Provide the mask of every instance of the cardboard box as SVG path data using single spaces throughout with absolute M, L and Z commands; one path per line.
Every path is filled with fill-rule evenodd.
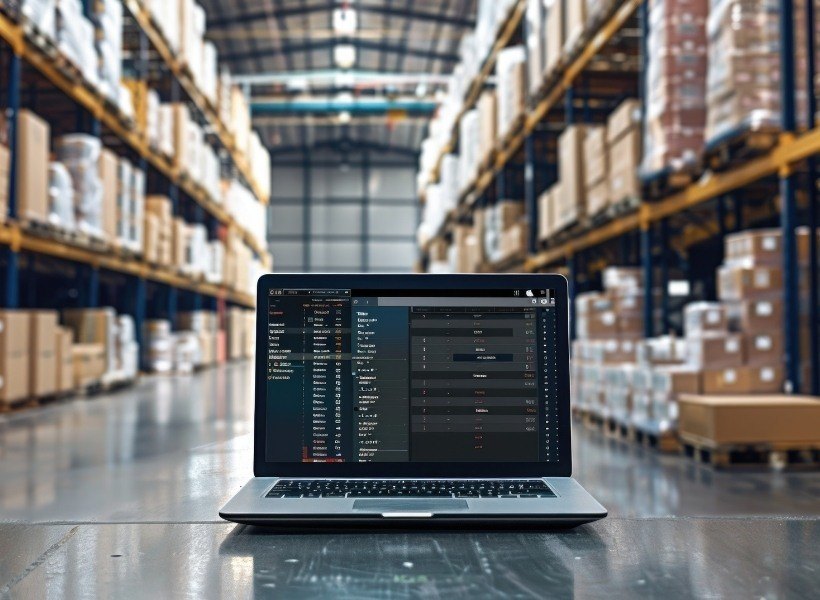
M 51 395 L 57 392 L 57 340 L 55 334 L 57 330 L 58 316 L 56 311 L 29 311 L 29 346 L 31 359 L 29 375 L 29 391 L 31 396 L 40 398 Z
M 679 433 L 685 439 L 692 440 L 709 445 L 770 443 L 779 444 L 793 443 L 797 445 L 820 443 L 820 399 L 792 396 L 728 397 L 684 395 L 679 398 Z
M 755 267 L 724 265 L 719 268 L 717 273 L 718 281 L 718 295 L 721 300 L 732 301 L 759 299 L 769 299 L 776 298 L 782 294 L 783 286 L 782 269 L 773 267 Z
M 596 186 L 607 179 L 609 168 L 609 156 L 607 142 L 607 134 L 606 127 L 602 125 L 587 125 L 584 143 L 585 185 L 588 190 Z
M 611 146 L 621 139 L 626 134 L 640 129 L 641 117 L 641 105 L 639 100 L 633 99 L 626 99 L 610 116 L 607 126 L 607 141 Z
M 715 332 L 719 333 L 728 331 L 728 311 L 726 306 L 720 303 L 706 302 L 695 302 L 687 305 L 684 309 L 684 331 L 687 337 L 695 337 L 704 333 Z
M 725 248 L 726 264 L 741 264 L 745 266 L 766 266 L 782 268 L 783 264 L 782 231 L 778 229 L 762 229 L 758 230 L 749 230 L 727 236 L 725 242 Z M 798 253 L 798 262 L 803 265 L 808 264 L 810 256 L 810 237 L 808 228 L 799 228 L 796 232 L 796 237 Z M 820 231 L 816 234 L 820 237 Z
M 765 333 L 782 330 L 784 322 L 783 303 L 781 299 L 771 299 L 769 300 L 746 300 L 727 304 L 730 324 L 735 328 L 749 334 Z
M 704 394 L 767 394 L 778 393 L 782 390 L 784 378 L 782 367 L 777 365 L 756 367 L 744 367 L 714 370 L 707 370 L 703 372 L 702 390 Z
M 777 363 L 783 360 L 784 354 L 784 343 L 782 331 L 772 331 L 774 332 L 751 334 L 747 335 L 745 344 L 746 352 L 746 361 L 749 366 L 763 366 Z
M 119 185 L 119 159 L 114 153 L 107 149 L 103 148 L 99 161 L 99 172 L 102 185 L 101 208 L 101 215 L 100 220 L 103 233 L 107 239 L 112 241 L 117 238 L 117 213 Z
M 105 357 L 105 368 L 103 373 L 117 370 L 116 350 L 117 316 L 113 308 L 100 308 L 98 309 L 69 309 L 62 312 L 63 323 L 72 330 L 74 339 L 78 344 L 87 345 L 92 344 L 102 346 Z
M 28 374 L 30 370 L 30 317 L 26 311 L 0 310 L 0 402 L 7 404 L 27 399 L 30 395 L 29 391 L 30 381 Z
M 48 200 L 50 141 L 50 128 L 47 122 L 41 119 L 29 110 L 23 109 L 18 112 L 17 157 L 16 169 L 18 200 L 18 213 L 21 218 L 41 222 L 47 222 L 49 213 Z
M 495 90 L 485 90 L 481 95 L 478 102 L 479 120 L 479 155 L 482 160 L 495 147 L 497 139 L 497 98 Z
M 700 368 L 718 369 L 735 368 L 742 366 L 746 359 L 744 339 L 741 334 L 713 333 L 703 333 L 696 337 L 687 338 L 688 354 L 688 359 L 691 364 Z
M 700 371 L 687 367 L 673 366 L 671 367 L 657 367 L 652 370 L 652 374 L 651 387 L 653 392 L 664 395 L 668 397 L 676 397 L 681 394 L 696 394 L 700 393 L 701 381 Z
M 609 161 L 610 165 L 609 180 L 609 198 L 612 203 L 617 203 L 629 198 L 640 198 L 641 194 L 640 183 L 638 177 L 638 171 L 641 159 L 641 139 L 640 130 L 636 128 L 628 131 L 615 141 L 610 143 Z
M 546 49 L 544 71 L 547 77 L 553 73 L 560 63 L 562 59 L 564 50 L 565 32 L 564 5 L 565 0 L 545 0 L 546 20 L 545 34 L 546 38 Z
M 74 384 L 75 388 L 81 388 L 98 383 L 106 372 L 106 356 L 105 347 L 101 344 L 77 344 L 72 347 L 72 353 L 74 369 Z
M 558 198 L 556 219 L 558 228 L 562 228 L 574 223 L 586 215 L 586 195 L 584 159 L 583 151 L 585 134 L 585 127 L 581 125 L 574 125 L 567 128 L 559 139 L 559 177 L 561 184 L 561 193 Z
M 60 393 L 68 392 L 74 389 L 74 360 L 72 351 L 73 341 L 73 334 L 71 330 L 67 328 L 58 326 L 56 330 L 55 340 L 57 352 L 57 392 Z
M 565 5 L 566 17 L 566 39 L 564 47 L 565 52 L 568 53 L 572 51 L 577 43 L 579 42 L 587 24 L 587 0 L 567 0 Z

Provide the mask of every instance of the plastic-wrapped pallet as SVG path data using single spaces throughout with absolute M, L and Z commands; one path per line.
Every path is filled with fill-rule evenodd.
M 496 64 L 498 104 L 498 129 L 499 137 L 503 138 L 510 133 L 517 120 L 524 113 L 526 93 L 525 86 L 525 50 L 523 46 L 515 46 L 503 50 L 499 53 Z
M 696 163 L 703 146 L 706 117 L 707 46 L 706 23 L 708 12 L 708 0 L 651 0 L 649 7 L 649 28 L 646 100 L 646 122 L 642 171 L 646 176 L 668 168 L 679 171 Z
M 120 158 L 118 162 L 118 179 L 117 208 L 117 233 L 116 238 L 119 245 L 126 248 L 130 248 L 132 241 L 131 233 L 132 229 L 131 216 L 131 208 L 133 181 L 133 166 L 126 158 Z
M 98 0 L 92 4 L 93 8 L 92 20 L 96 29 L 96 47 L 99 58 L 99 72 L 100 88 L 103 93 L 114 102 L 118 101 L 122 71 L 122 41 L 123 19 L 123 3 L 119 0 Z
M 544 4 L 543 0 L 527 0 L 526 12 L 527 28 L 527 37 L 526 42 L 527 48 L 528 92 L 531 96 L 537 93 L 542 83 L 544 68 L 545 36 L 543 29 L 545 24 Z
M 74 230 L 76 225 L 74 211 L 74 194 L 73 181 L 70 173 L 62 163 L 52 161 L 49 166 L 49 222 L 67 230 Z
M 173 369 L 176 373 L 183 374 L 189 374 L 193 372 L 195 368 L 199 366 L 201 362 L 201 351 L 200 342 L 198 336 L 195 332 L 186 331 L 184 332 L 178 332 L 173 335 Z
M 267 214 L 265 205 L 261 204 L 246 187 L 236 180 L 228 182 L 223 182 L 223 202 L 227 211 L 239 223 L 260 243 L 264 247 L 267 233 Z
M 174 366 L 174 341 L 171 330 L 171 323 L 167 320 L 148 320 L 143 323 L 143 359 L 149 371 L 157 373 L 170 373 Z
M 53 40 L 56 38 L 56 0 L 23 0 L 20 5 L 20 11 L 23 18 L 31 24 L 35 26 L 38 31 Z
M 218 95 L 218 52 L 215 44 L 211 42 L 205 42 L 202 49 L 201 87 L 204 94 L 213 105 L 216 106 Z
M 63 163 L 71 175 L 73 181 L 76 222 L 78 229 L 84 233 L 97 237 L 103 237 L 102 212 L 102 202 L 103 188 L 99 170 L 99 161 L 102 150 L 102 144 L 98 138 L 82 134 L 73 134 L 58 139 L 55 144 L 57 160 Z
M 706 143 L 746 130 L 780 129 L 780 63 L 779 0 L 711 0 L 707 29 L 709 45 Z M 795 0 L 795 46 L 797 55 L 796 96 L 798 106 L 797 115 L 805 123 L 806 109 L 805 66 L 805 36 L 803 30 L 803 2 Z M 820 0 L 815 0 L 815 10 L 820 9 Z
M 57 0 L 57 30 L 56 37 L 59 50 L 71 61 L 82 74 L 85 80 L 95 87 L 99 85 L 98 67 L 99 59 L 94 43 L 95 39 L 93 24 L 83 15 L 83 8 L 80 0 Z

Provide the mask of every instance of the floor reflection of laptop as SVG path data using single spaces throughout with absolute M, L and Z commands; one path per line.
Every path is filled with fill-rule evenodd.
M 418 524 L 487 524 L 573 526 L 605 517 L 607 512 L 571 476 L 567 283 L 557 275 L 465 275 L 443 276 L 372 275 L 268 275 L 260 280 L 258 294 L 254 477 L 220 512 L 222 518 L 240 523 L 285 525 Z

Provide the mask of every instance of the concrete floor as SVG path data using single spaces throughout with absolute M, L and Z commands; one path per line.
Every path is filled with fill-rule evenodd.
M 718 473 L 674 456 L 663 456 L 579 430 L 575 440 L 576 477 L 611 511 L 608 520 L 565 533 L 507 532 L 277 533 L 223 523 L 216 510 L 251 476 L 252 370 L 246 363 L 187 377 L 146 379 L 134 389 L 108 397 L 74 401 L 37 410 L 0 416 L 0 597 L 249 597 L 265 595 L 311 597 L 517 596 L 604 597 L 647 595 L 778 598 L 812 596 L 820 586 L 820 474 Z

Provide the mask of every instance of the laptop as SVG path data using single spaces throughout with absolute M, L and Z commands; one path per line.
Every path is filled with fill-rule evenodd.
M 607 511 L 572 478 L 567 280 L 557 275 L 266 275 L 259 280 L 257 311 L 254 477 L 220 511 L 221 518 L 242 524 L 279 526 L 434 525 L 532 525 L 572 527 L 606 517 Z

